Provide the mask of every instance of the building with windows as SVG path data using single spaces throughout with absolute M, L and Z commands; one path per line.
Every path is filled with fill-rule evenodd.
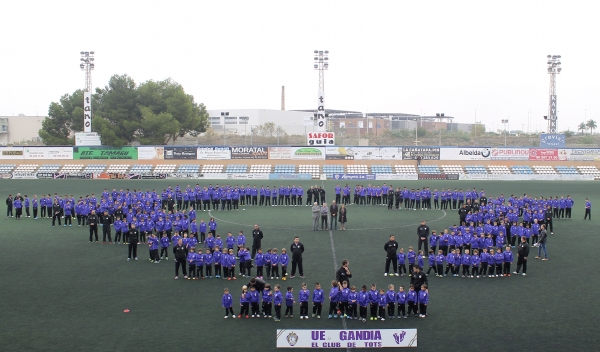
M 36 144 L 40 142 L 39 131 L 42 127 L 42 123 L 46 116 L 28 116 L 20 115 L 18 116 L 0 116 L 0 145 L 23 144 Z

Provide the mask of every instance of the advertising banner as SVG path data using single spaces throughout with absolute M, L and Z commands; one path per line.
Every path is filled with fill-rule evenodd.
M 332 179 L 337 180 L 374 180 L 376 179 L 376 175 L 374 174 L 332 174 Z
M 457 174 L 418 174 L 418 180 L 459 180 L 459 175 Z
M 37 179 L 36 173 L 15 172 L 14 173 L 13 171 L 11 178 L 16 179 Z
M 170 147 L 164 146 L 164 160 L 197 160 L 197 151 L 198 151 L 197 147 Z
M 157 147 L 141 147 L 141 146 L 137 148 L 138 150 L 138 160 L 160 160 L 164 159 L 164 147 L 161 146 Z
M 54 159 L 73 160 L 73 147 L 25 147 L 23 152 L 23 157 L 28 160 L 35 159 L 39 160 L 50 159 Z
M 90 160 L 115 159 L 119 159 L 138 160 L 137 148 L 133 147 L 109 147 L 105 146 L 89 147 L 81 147 L 77 146 L 73 148 L 73 160 Z
M 203 146 L 197 148 L 197 160 L 231 160 L 231 152 L 229 146 Z
M 385 181 L 404 180 L 418 180 L 418 174 L 414 173 L 415 174 L 376 174 L 376 179 L 379 180 Z
M 231 147 L 231 159 L 268 159 L 269 153 L 269 147 L 262 147 Z
M 54 179 L 92 179 L 94 174 L 90 173 L 76 173 L 72 174 L 66 173 L 54 173 Z
M 493 148 L 491 152 L 491 160 L 529 160 L 529 148 Z
M 148 179 L 165 179 L 167 178 L 167 174 L 129 174 L 128 177 L 128 179 L 143 179 L 141 180 Z
M 167 175 L 167 178 L 174 179 L 202 179 L 204 178 L 204 174 L 198 173 L 172 173 Z
M 529 159 L 531 161 L 552 161 L 567 160 L 566 150 L 562 149 L 563 153 L 559 153 L 559 149 L 550 149 L 534 148 L 530 148 Z
M 594 181 L 594 175 L 580 175 L 558 174 L 484 174 L 459 174 L 459 180 L 482 180 L 525 181 Z
M 225 174 L 227 175 L 226 179 L 231 179 L 235 180 L 236 179 L 245 179 L 249 180 L 251 179 L 260 180 L 264 180 L 269 179 L 269 174 L 251 173 L 233 173 L 231 174 Z
M 540 147 L 545 148 L 564 148 L 566 144 L 566 135 L 564 134 L 555 134 L 551 133 L 549 134 L 540 134 Z
M 457 147 L 449 147 L 445 148 L 440 148 L 440 159 L 443 160 L 489 160 L 491 155 L 491 147 L 469 147 L 465 148 Z
M 341 147 L 326 147 L 325 150 L 325 158 L 328 160 L 353 160 L 354 158 L 354 151 L 355 149 L 351 147 L 345 147 L 339 146 Z
M 8 147 L 6 148 L 0 148 L 0 159 L 23 159 L 24 157 L 24 148 L 22 147 Z
M 572 161 L 600 161 L 600 149 L 596 148 L 592 149 L 563 149 L 558 151 L 560 155 L 560 151 L 564 151 L 567 157 L 567 160 Z
M 269 179 L 272 180 L 310 180 L 312 179 L 312 175 L 310 174 L 269 174 Z
M 324 104 L 324 91 L 319 91 L 318 94 L 318 107 L 316 115 L 316 119 L 317 127 L 318 131 L 322 132 L 326 131 L 326 120 Z
M 87 133 L 91 132 L 92 114 L 92 92 L 87 91 L 85 92 L 84 93 L 84 132 Z
M 439 147 L 402 147 L 402 160 L 416 160 L 420 156 L 422 160 L 440 160 L 441 155 Z
M 97 132 L 92 132 L 88 133 L 75 133 L 75 145 L 78 146 L 100 146 L 101 144 L 101 139 Z
M 325 147 L 269 147 L 269 159 L 278 160 L 325 160 Z
M 307 135 L 307 145 L 311 146 L 315 145 L 317 146 L 334 145 L 335 143 L 335 133 L 333 132 L 309 132 Z
M 386 348 L 417 347 L 417 329 L 383 329 L 339 330 L 277 329 L 277 347 L 282 348 Z

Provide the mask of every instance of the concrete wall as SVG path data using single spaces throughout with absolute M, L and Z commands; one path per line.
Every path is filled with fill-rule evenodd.
M 38 142 L 39 138 L 38 132 L 42 127 L 42 121 L 47 117 L 43 116 L 0 116 L 0 121 L 6 121 L 7 128 L 6 132 L 0 131 L 0 145 L 4 145 L 31 141 Z

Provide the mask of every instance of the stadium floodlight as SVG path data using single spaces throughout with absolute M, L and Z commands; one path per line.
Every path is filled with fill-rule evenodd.
M 329 51 L 315 50 L 314 53 L 314 62 L 313 66 L 315 70 L 319 71 L 318 101 L 318 107 L 316 123 L 318 127 L 318 131 L 323 132 L 327 130 L 327 115 L 325 111 L 324 104 L 324 71 L 328 69 L 329 65 L 328 63 L 329 58 L 328 57 Z
M 562 72 L 561 63 L 561 55 L 547 55 L 547 71 L 550 76 L 549 99 L 548 114 L 547 120 L 548 122 L 547 133 L 557 133 L 557 106 L 556 83 L 556 75 Z

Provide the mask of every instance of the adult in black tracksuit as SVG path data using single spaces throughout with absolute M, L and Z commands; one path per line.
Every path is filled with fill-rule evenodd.
M 545 212 L 544 219 L 545 217 L 544 222 L 547 228 L 550 230 L 551 234 L 553 234 L 553 216 L 552 207 L 550 206 L 549 205 Z
M 293 278 L 296 272 L 296 267 L 298 267 L 299 275 L 304 278 L 302 258 L 302 255 L 304 251 L 304 245 L 299 241 L 299 237 L 296 236 L 293 242 L 290 247 L 290 251 L 292 258 L 292 267 L 291 274 L 290 278 Z
M 95 212 L 95 210 L 92 210 L 90 215 L 88 215 L 87 220 L 89 227 L 89 242 L 91 243 L 93 240 L 93 235 L 95 235 L 95 241 L 98 242 L 98 220 L 99 222 L 98 216 Z
M 103 231 L 103 242 L 101 243 L 105 244 L 107 236 L 108 236 L 108 243 L 112 245 L 111 230 L 111 225 L 112 221 L 111 217 L 108 213 L 108 211 L 105 211 L 103 215 L 100 216 L 100 220 L 99 220 L 102 225 Z
M 422 272 L 420 267 L 416 265 L 413 269 L 413 273 L 411 276 L 410 284 L 414 285 L 414 288 L 418 298 L 418 296 L 421 289 L 422 285 L 428 285 L 428 281 L 427 276 L 424 272 Z
M 128 261 L 131 260 L 132 254 L 136 261 L 137 259 L 138 261 L 137 254 L 137 246 L 139 239 L 139 230 L 134 226 L 137 226 L 133 223 L 132 222 L 131 227 L 128 231 Z
M 61 226 L 61 211 L 62 209 L 60 205 L 56 199 L 52 206 L 52 224 L 53 228 L 55 225 L 55 221 L 58 220 L 58 226 Z
M 254 229 L 252 233 L 253 238 L 251 259 L 252 258 L 254 258 L 257 251 L 257 250 L 261 248 L 261 242 L 263 238 L 263 233 L 260 229 L 258 225 L 259 224 L 254 224 Z
M 386 259 L 385 270 L 384 275 L 388 275 L 390 263 L 393 265 L 394 275 L 398 276 L 397 268 L 398 270 L 397 257 L 398 244 L 395 240 L 395 236 L 391 235 L 388 242 L 384 245 L 384 249 L 386 252 Z
M 10 194 L 6 200 L 7 210 L 7 218 L 9 217 L 13 217 L 13 198 Z
M 173 247 L 173 252 L 175 256 L 175 266 L 176 266 L 175 270 L 176 274 L 175 279 L 178 279 L 179 272 L 179 268 L 181 265 L 183 275 L 187 280 L 186 257 L 186 249 L 182 242 L 182 239 L 179 239 L 177 244 Z
M 349 261 L 345 259 L 342 262 L 342 266 L 336 273 L 336 280 L 341 284 L 345 281 L 347 282 L 348 286 L 349 287 L 350 287 L 350 283 L 349 278 L 353 277 L 352 276 L 351 272 L 349 269 Z
M 529 249 L 530 249 L 529 245 L 525 236 L 521 236 L 521 242 L 518 247 L 517 252 L 518 257 L 517 262 L 517 268 L 514 274 L 519 274 L 519 272 L 521 268 L 522 265 L 523 269 L 523 276 L 525 276 L 527 271 L 527 258 L 529 254 Z
M 418 250 L 421 250 L 422 245 L 424 245 L 424 252 L 422 253 L 428 253 L 428 238 L 430 231 L 429 227 L 426 224 L 424 220 L 422 220 L 420 225 L 417 230 L 418 238 L 419 236 L 418 245 Z

